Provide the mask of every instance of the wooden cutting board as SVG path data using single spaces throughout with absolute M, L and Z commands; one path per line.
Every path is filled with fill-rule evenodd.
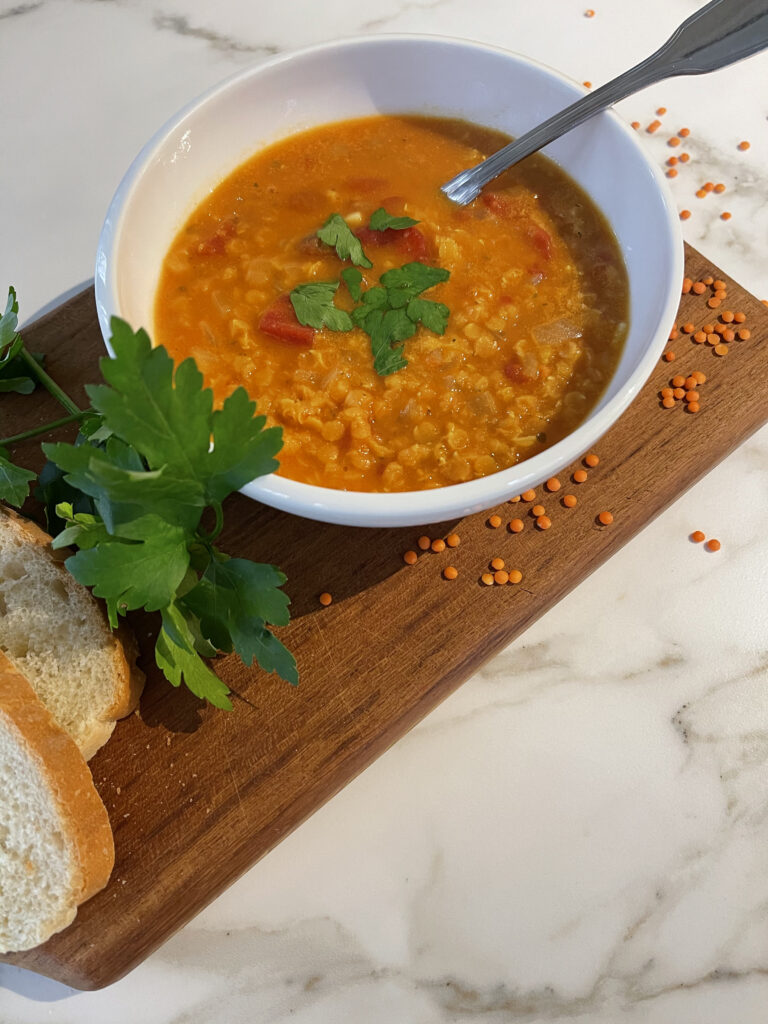
M 768 419 L 768 309 L 688 248 L 686 273 L 695 280 L 709 274 L 728 282 L 728 297 L 721 309 L 744 310 L 752 338 L 733 342 L 725 358 L 684 335 L 669 346 L 678 354 L 674 363 L 661 362 L 637 400 L 597 447 L 601 462 L 582 485 L 569 484 L 557 495 L 538 494 L 553 522 L 546 534 L 535 529 L 527 503 L 501 506 L 502 529 L 491 529 L 484 514 L 426 529 L 354 529 L 314 523 L 265 508 L 237 494 L 227 502 L 221 547 L 230 553 L 279 564 L 287 574 L 293 620 L 280 635 L 297 657 L 302 681 L 298 689 L 230 657 L 219 659 L 215 669 L 235 693 L 235 710 L 228 714 L 203 705 L 185 691 L 172 690 L 153 665 L 155 616 L 132 616 L 149 679 L 139 712 L 122 722 L 90 765 L 115 831 L 116 863 L 109 887 L 81 907 L 74 924 L 36 950 L 0 958 L 86 990 L 108 985 L 129 971 L 422 718 L 482 664 L 509 643 Z M 104 350 L 89 289 L 23 332 L 29 349 L 46 352 L 49 371 L 76 399 L 83 398 L 82 382 L 97 380 L 97 360 Z M 51 400 L 3 397 L 0 436 L 30 428 L 61 414 Z M 661 407 L 658 393 L 674 373 L 690 374 L 695 369 L 706 373 L 698 414 Z M 412 568 L 401 557 L 421 533 L 443 537 L 451 527 L 461 535 L 460 547 L 442 554 L 425 553 Z M 497 553 L 525 574 L 521 585 L 484 587 L 478 578 Z M 684 295 L 679 320 L 701 326 L 718 315 L 707 307 L 705 296 Z M 16 447 L 17 461 L 39 469 L 39 440 Z M 505 530 L 508 519 L 524 517 L 527 528 L 516 536 Z M 568 490 L 578 495 L 578 507 L 566 510 L 557 499 Z M 440 570 L 451 563 L 460 571 L 457 581 L 443 581 Z M 615 515 L 613 526 L 601 527 L 595 516 L 606 508 Z M 327 589 L 335 598 L 329 609 L 318 606 L 318 594 Z

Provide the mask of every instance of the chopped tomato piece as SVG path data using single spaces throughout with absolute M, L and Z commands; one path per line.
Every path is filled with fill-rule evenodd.
M 398 247 L 412 260 L 422 261 L 430 258 L 431 254 L 429 245 L 423 233 L 417 227 L 410 227 L 396 232 L 399 237 L 397 241 Z
M 213 255 L 220 255 L 226 253 L 226 239 L 233 237 L 236 233 L 236 224 L 234 220 L 229 219 L 220 223 L 215 232 L 207 239 L 199 244 L 197 249 L 197 253 L 204 256 Z
M 512 205 L 509 197 L 507 196 L 492 192 L 482 192 L 481 199 L 484 205 L 493 213 L 499 216 L 509 216 L 512 211 Z
M 552 243 L 550 234 L 530 217 L 525 217 L 520 219 L 520 225 L 526 235 L 545 260 L 549 260 L 551 256 Z
M 431 258 L 430 246 L 422 232 L 416 226 L 400 230 L 389 228 L 383 231 L 376 231 L 366 227 L 355 231 L 356 235 L 364 247 L 376 247 L 386 245 L 395 245 L 406 256 L 411 260 L 420 261 Z
M 258 326 L 261 331 L 281 341 L 294 345 L 311 346 L 314 340 L 315 329 L 301 324 L 296 317 L 289 295 L 283 294 L 261 315 Z

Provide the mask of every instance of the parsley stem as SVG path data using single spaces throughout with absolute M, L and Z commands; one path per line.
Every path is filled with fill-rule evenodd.
M 202 530 L 198 530 L 197 538 L 202 544 L 209 548 L 212 543 L 217 539 L 223 528 L 223 510 L 220 502 L 216 502 L 209 506 L 213 509 L 215 516 L 215 523 L 213 529 L 210 533 L 206 533 Z
M 6 438 L 0 439 L 0 447 L 2 447 L 29 439 L 74 422 L 81 421 L 88 413 L 88 411 L 79 411 L 71 415 L 45 424 L 41 426 Z
M 30 355 L 25 346 L 22 346 L 19 355 L 26 365 L 31 375 L 35 377 L 38 381 L 73 417 L 81 414 L 81 410 L 63 390 L 47 373 L 34 358 Z

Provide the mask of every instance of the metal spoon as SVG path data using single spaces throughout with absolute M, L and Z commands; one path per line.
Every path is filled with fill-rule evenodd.
M 644 61 L 563 110 L 473 167 L 462 172 L 441 187 L 442 192 L 459 205 L 465 205 L 475 198 L 484 186 L 510 167 L 611 105 L 652 84 L 670 77 L 708 73 L 750 56 L 768 47 L 768 0 L 713 0 L 682 23 L 662 47 Z

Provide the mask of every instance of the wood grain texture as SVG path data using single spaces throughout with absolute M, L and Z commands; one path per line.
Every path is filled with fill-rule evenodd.
M 545 534 L 535 529 L 525 503 L 499 508 L 504 521 L 519 515 L 528 521 L 522 534 L 488 528 L 485 514 L 426 530 L 364 530 L 311 523 L 268 509 L 237 495 L 228 501 L 222 547 L 231 553 L 276 563 L 287 573 L 294 620 L 280 635 L 297 656 L 302 682 L 297 689 L 229 657 L 218 660 L 216 670 L 236 694 L 234 713 L 221 713 L 170 687 L 153 667 L 155 616 L 132 616 L 149 679 L 139 713 L 118 724 L 113 738 L 91 764 L 114 828 L 117 859 L 110 885 L 81 908 L 75 923 L 37 950 L 1 958 L 80 988 L 100 988 L 125 974 L 400 737 L 485 662 L 531 624 L 768 419 L 765 347 L 768 342 L 768 309 L 729 281 L 727 308 L 745 310 L 752 339 L 733 343 L 725 359 L 685 336 L 675 342 L 676 362 L 661 363 L 634 404 L 597 446 L 601 461 L 584 484 L 567 487 L 580 499 L 576 509 L 565 509 L 554 494 L 543 499 L 554 525 Z M 80 398 L 82 381 L 97 379 L 97 357 L 104 351 L 89 290 L 24 332 L 30 349 L 46 352 L 51 373 Z M 698 415 L 660 408 L 658 392 L 674 373 L 689 374 L 697 368 L 707 374 Z M 2 435 L 44 422 L 57 413 L 45 399 L 3 399 Z M 424 554 L 413 568 L 403 565 L 402 556 L 421 532 L 437 535 L 456 525 L 462 545 L 448 554 Z M 498 553 L 525 574 L 521 585 L 487 588 L 478 583 L 490 557 Z M 716 318 L 701 296 L 683 296 L 680 320 L 701 325 Z M 694 280 L 708 273 L 729 280 L 689 248 L 686 271 Z M 17 449 L 17 459 L 37 469 L 38 441 Z M 459 579 L 447 583 L 439 574 L 447 563 L 458 567 Z M 611 509 L 615 524 L 602 528 L 595 518 L 602 509 Z M 332 607 L 321 609 L 316 596 L 325 589 L 335 595 Z M 737 381 L 740 401 L 730 401 Z

